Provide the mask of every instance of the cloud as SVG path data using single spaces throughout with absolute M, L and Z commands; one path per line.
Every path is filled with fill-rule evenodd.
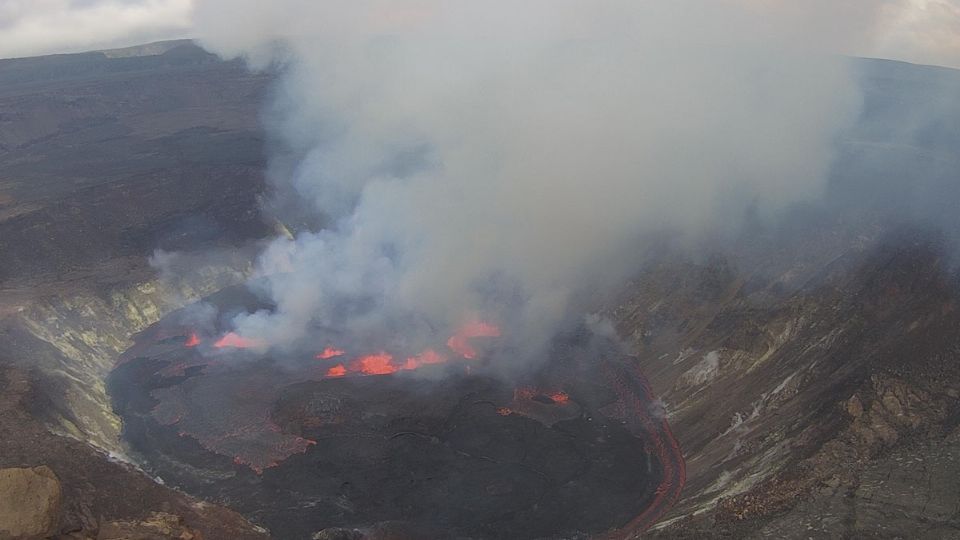
M 873 56 L 906 60 L 911 62 L 956 67 L 960 68 L 960 0 L 904 0 L 888 4 L 884 11 L 877 31 L 875 40 L 867 54 Z
M 194 0 L 1 0 L 0 8 L 0 57 L 14 57 L 87 50 L 139 44 L 155 40 L 183 37 L 190 34 L 192 26 L 191 17 Z

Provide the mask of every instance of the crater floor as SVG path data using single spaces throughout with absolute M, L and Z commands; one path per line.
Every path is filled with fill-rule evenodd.
M 417 537 L 542 538 L 605 533 L 624 534 L 645 528 L 673 503 L 683 483 L 683 463 L 666 423 L 659 418 L 647 385 L 627 357 L 590 353 L 575 344 L 560 345 L 553 361 L 517 385 L 489 375 L 482 358 L 386 375 L 328 377 L 329 363 L 311 356 L 301 358 L 261 356 L 238 350 L 212 354 L 195 346 L 189 333 L 173 334 L 162 323 L 144 333 L 110 376 L 109 391 L 124 422 L 124 438 L 152 472 L 191 494 L 228 505 L 269 529 L 277 538 L 308 538 L 315 532 L 331 528 L 392 527 Z

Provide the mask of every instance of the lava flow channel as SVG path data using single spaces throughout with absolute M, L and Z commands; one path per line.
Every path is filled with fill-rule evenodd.
M 650 404 L 655 403 L 655 397 L 647 380 L 637 368 L 631 373 L 623 366 L 604 361 L 603 374 L 618 396 L 618 400 L 614 405 L 627 429 L 636 436 L 649 439 L 663 469 L 663 477 L 655 492 L 654 500 L 644 511 L 622 527 L 604 536 L 604 538 L 617 539 L 630 538 L 645 531 L 662 518 L 678 501 L 686 480 L 685 462 L 680 448 L 665 418 L 651 418 Z
M 399 372 L 416 370 L 426 366 L 443 364 L 449 361 L 449 356 L 428 348 L 417 355 L 408 357 L 404 360 L 395 358 L 392 354 L 384 351 L 356 358 L 351 361 L 338 363 L 328 368 L 325 375 L 326 378 L 340 378 L 349 375 L 387 375 Z M 477 338 L 499 337 L 501 333 L 499 327 L 482 321 L 476 321 L 462 326 L 446 343 L 451 352 L 467 360 L 475 359 L 479 354 L 471 340 Z M 343 350 L 328 346 L 314 357 L 318 360 L 327 360 L 336 359 L 347 354 Z
M 326 378 L 336 378 L 343 377 L 349 374 L 372 375 L 387 375 L 403 371 L 409 371 L 418 369 L 424 366 L 446 363 L 448 358 L 431 349 L 427 349 L 419 355 L 410 357 L 401 363 L 396 362 L 391 354 L 383 352 L 360 357 L 346 364 L 342 363 L 330 367 L 326 373 Z M 323 359 L 324 354 L 319 354 L 316 359 Z

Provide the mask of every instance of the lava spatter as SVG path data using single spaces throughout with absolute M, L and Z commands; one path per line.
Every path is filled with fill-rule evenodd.
M 390 352 L 381 351 L 356 357 L 347 362 L 339 362 L 327 369 L 325 378 L 338 378 L 350 375 L 371 376 L 391 375 L 403 371 L 413 371 L 428 366 L 444 364 L 450 362 L 450 356 L 439 352 L 432 348 L 428 348 L 417 354 L 408 357 L 402 361 Z M 486 322 L 478 321 L 462 326 L 447 342 L 448 348 L 459 357 L 468 360 L 476 359 L 478 352 L 470 341 L 476 338 L 487 338 L 498 337 L 502 334 L 498 326 Z M 315 356 L 316 360 L 338 360 L 347 355 L 346 350 L 333 346 L 329 346 Z M 230 334 L 220 340 L 237 347 L 246 344 L 240 336 L 227 338 Z
M 498 326 L 482 321 L 474 321 L 464 325 L 452 336 L 447 340 L 447 345 L 450 349 L 466 359 L 475 359 L 478 355 L 478 351 L 471 342 L 472 338 L 495 337 L 501 337 L 501 332 Z
M 342 356 L 346 354 L 344 350 L 333 347 L 326 347 L 324 350 L 316 355 L 315 358 L 319 360 L 327 360 L 335 358 Z
M 392 364 L 393 356 L 385 352 L 381 352 L 375 354 L 362 357 L 351 363 L 351 371 L 358 372 L 368 375 L 385 375 L 395 373 L 400 369 L 396 366 Z
M 341 364 L 332 367 L 326 372 L 326 377 L 331 378 L 338 378 L 343 377 L 347 375 L 347 370 L 345 366 Z
M 248 349 L 259 348 L 264 345 L 261 341 L 244 337 L 234 332 L 231 332 L 226 334 L 214 343 L 214 347 L 218 349 L 230 348 L 243 349 Z

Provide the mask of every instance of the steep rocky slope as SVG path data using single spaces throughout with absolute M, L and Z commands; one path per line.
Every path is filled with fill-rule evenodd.
M 853 249 L 826 265 L 797 289 L 786 288 L 783 279 L 761 280 L 718 259 L 699 264 L 681 260 L 666 260 L 646 270 L 626 302 L 613 311 L 622 331 L 631 336 L 643 369 L 665 403 L 672 428 L 683 446 L 688 474 L 684 497 L 658 529 L 665 536 L 837 537 L 846 535 L 913 536 L 922 530 L 937 538 L 945 531 L 960 532 L 956 510 L 960 497 L 960 484 L 951 475 L 956 467 L 949 456 L 958 451 L 956 427 L 960 414 L 960 320 L 957 313 L 957 279 L 945 262 L 941 244 L 931 243 L 922 232 L 880 239 L 869 247 Z
M 118 425 L 103 390 L 102 379 L 132 335 L 184 303 L 241 280 L 252 256 L 245 243 L 270 233 L 258 211 L 258 194 L 262 191 L 263 139 L 257 120 L 268 77 L 251 75 L 238 63 L 224 63 L 186 41 L 155 46 L 156 55 L 132 56 L 92 53 L 0 61 L 0 312 L 4 354 L 50 376 L 49 403 L 42 415 L 59 431 L 88 440 L 104 449 L 117 450 Z M 159 249 L 195 252 L 186 277 L 176 282 L 161 279 L 148 264 L 148 257 Z M 182 267 L 191 257 L 179 258 Z
M 271 232 L 259 214 L 257 200 L 263 188 L 262 134 L 256 120 L 268 78 L 248 74 L 239 63 L 223 63 L 187 42 L 157 48 L 158 54 L 135 57 L 95 53 L 0 61 L 0 376 L 3 402 L 0 408 L 0 468 L 48 466 L 62 482 L 64 505 L 56 530 L 82 537 L 126 538 L 140 527 L 192 530 L 211 538 L 252 538 L 264 535 L 236 514 L 199 503 L 158 484 L 134 468 L 107 456 L 122 456 L 118 418 L 113 414 L 103 380 L 119 353 L 130 345 L 132 335 L 184 304 L 243 279 L 248 274 L 254 241 Z M 170 279 L 147 263 L 156 249 L 183 250 L 183 255 L 161 259 L 188 271 L 179 279 Z
M 735 241 L 717 245 L 709 256 L 654 250 L 644 268 L 608 311 L 636 352 L 641 366 L 665 404 L 671 426 L 683 446 L 688 474 L 684 495 L 669 517 L 656 526 L 656 537 L 861 538 L 939 538 L 960 536 L 960 481 L 955 480 L 960 388 L 957 250 L 960 233 L 955 206 L 959 196 L 956 149 L 960 139 L 960 111 L 955 101 L 960 82 L 958 71 L 878 61 L 860 62 L 866 99 L 861 120 L 846 134 L 824 198 L 791 210 L 774 225 L 760 223 Z
M 28 411 L 38 404 L 38 393 L 45 391 L 46 380 L 43 373 L 10 366 L 6 358 L 0 357 L 0 431 L 0 467 L 45 467 L 58 478 L 62 491 L 60 512 L 53 520 L 57 538 L 87 539 L 100 538 L 180 538 L 180 532 L 167 536 L 113 535 L 119 529 L 150 531 L 149 522 L 157 519 L 156 513 L 162 513 L 176 525 L 182 523 L 181 530 L 194 530 L 198 537 L 217 539 L 248 539 L 265 538 L 266 534 L 252 526 L 236 513 L 197 501 L 154 482 L 135 468 L 107 457 L 84 442 L 55 435 L 40 425 Z M 178 527 L 168 527 L 172 533 Z

